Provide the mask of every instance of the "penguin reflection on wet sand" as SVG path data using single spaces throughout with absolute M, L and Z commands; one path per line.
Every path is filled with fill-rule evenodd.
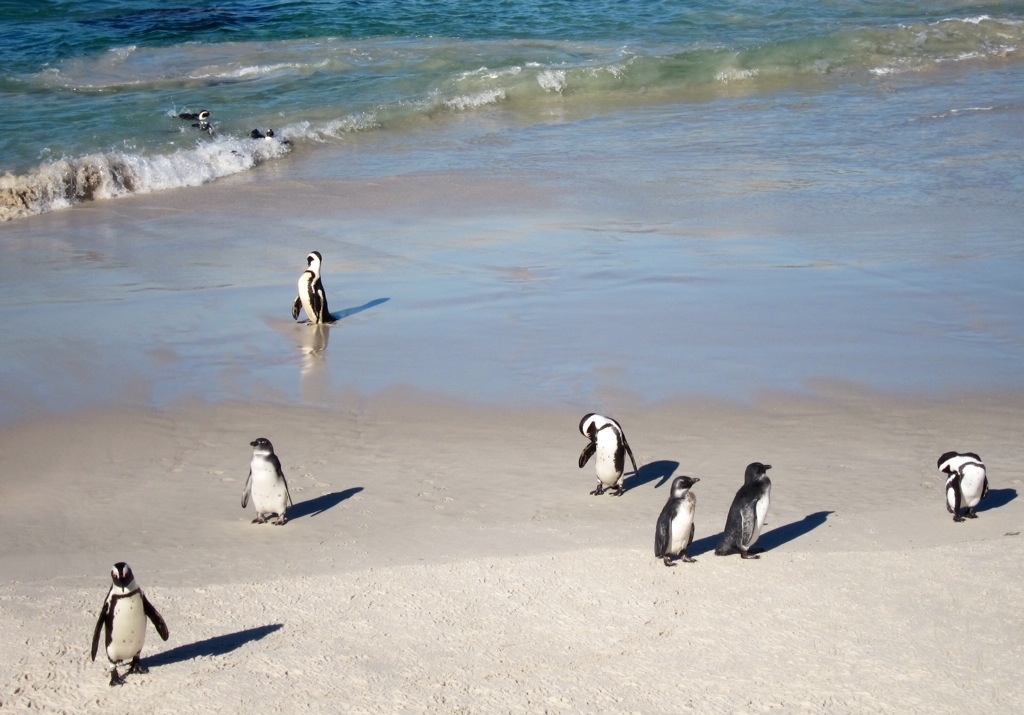
M 949 451 L 939 457 L 937 464 L 938 469 L 947 475 L 945 486 L 947 509 L 953 516 L 954 522 L 963 522 L 965 518 L 976 519 L 975 508 L 989 491 L 986 468 L 979 455 L 971 452 L 960 453 Z
M 695 528 L 694 521 L 696 498 L 691 489 L 700 479 L 681 475 L 673 480 L 670 495 L 657 521 L 655 540 L 655 556 L 663 559 L 665 566 L 674 566 L 674 560 L 678 559 L 691 564 L 695 559 L 687 555 L 687 549 L 692 542 Z
M 251 495 L 256 512 L 256 517 L 252 523 L 264 524 L 270 516 L 276 514 L 278 518 L 272 523 L 283 526 L 287 521 L 286 514 L 287 507 L 293 505 L 285 476 L 279 460 L 269 440 L 261 437 L 250 443 L 253 448 L 249 474 L 242 495 L 241 505 L 244 510 Z
M 614 488 L 613 494 L 620 497 L 623 492 L 622 483 L 625 455 L 629 455 L 634 471 L 638 471 L 632 451 L 618 422 L 611 418 L 593 413 L 589 413 L 582 418 L 579 426 L 580 432 L 590 440 L 581 452 L 578 463 L 580 468 L 584 467 L 590 457 L 596 454 L 595 470 L 599 483 L 591 495 L 601 495 L 608 489 Z
M 744 484 L 737 492 L 729 510 L 724 532 L 715 553 L 721 556 L 739 552 L 743 559 L 758 558 L 763 549 L 752 549 L 753 544 L 757 541 L 764 524 L 769 507 L 771 490 L 771 482 L 767 475 L 767 470 L 772 466 L 756 462 L 748 465 L 745 471 Z
M 300 310 L 304 310 L 310 323 L 333 323 L 337 321 L 330 313 L 325 292 L 321 280 L 322 255 L 317 251 L 313 251 L 307 255 L 307 268 L 299 277 L 297 287 L 297 295 L 292 307 L 292 318 L 298 320 Z
M 124 676 L 118 673 L 118 664 L 127 661 L 131 661 L 126 674 L 149 672 L 140 662 L 140 654 L 145 641 L 147 619 L 152 622 L 162 640 L 166 641 L 170 634 L 163 619 L 146 597 L 136 582 L 133 572 L 127 563 L 119 562 L 111 570 L 112 584 L 104 601 L 94 631 L 91 650 L 91 658 L 95 662 L 101 631 L 105 634 L 105 649 L 108 659 L 113 665 L 111 670 L 110 685 L 122 685 L 125 681 Z

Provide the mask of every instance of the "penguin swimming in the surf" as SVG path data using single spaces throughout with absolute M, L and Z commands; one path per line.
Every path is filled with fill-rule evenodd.
M 277 138 L 273 129 L 269 129 L 265 132 L 264 132 L 257 128 L 251 130 L 250 135 L 250 139 L 262 139 L 275 140 Z M 277 139 L 281 144 L 290 145 L 291 141 L 288 139 Z
M 986 468 L 978 454 L 969 452 L 961 453 L 950 451 L 940 456 L 937 463 L 938 469 L 947 475 L 945 486 L 947 509 L 952 514 L 955 522 L 963 522 L 965 518 L 977 518 L 975 508 L 989 491 Z
M 247 507 L 251 495 L 256 512 L 256 517 L 252 523 L 264 524 L 269 516 L 276 514 L 278 518 L 274 521 L 274 525 L 283 525 L 287 522 L 286 513 L 287 507 L 292 505 L 289 489 L 279 460 L 269 440 L 261 437 L 250 443 L 253 448 L 249 474 L 244 489 L 241 502 L 242 509 Z
M 177 114 L 180 119 L 193 121 L 192 127 L 212 134 L 213 130 L 209 120 L 211 114 L 209 110 L 203 109 L 197 112 L 184 112 Z
M 203 122 L 208 122 L 210 115 L 210 110 L 203 109 L 197 112 L 183 112 L 178 114 L 179 119 Z
M 688 563 L 696 561 L 685 553 L 692 542 L 694 533 L 694 518 L 696 499 L 690 488 L 700 479 L 681 475 L 673 480 L 670 496 L 662 510 L 657 522 L 655 540 L 655 556 L 663 559 L 665 566 L 673 566 L 675 558 Z
M 101 631 L 105 632 L 105 651 L 112 665 L 110 681 L 111 686 L 124 684 L 124 676 L 118 673 L 118 664 L 127 661 L 131 661 L 126 674 L 148 672 L 147 668 L 141 664 L 139 656 L 145 641 L 147 619 L 152 622 L 161 638 L 165 641 L 169 638 L 169 631 L 163 619 L 136 583 L 133 572 L 127 563 L 119 562 L 111 570 L 112 583 L 101 609 L 94 631 L 91 650 L 92 661 L 96 659 Z
M 728 555 L 738 551 L 743 559 L 758 558 L 763 549 L 752 549 L 753 545 L 757 540 L 763 527 L 770 503 L 771 482 L 766 473 L 772 466 L 756 462 L 748 465 L 745 471 L 744 484 L 737 492 L 730 507 L 722 539 L 714 552 L 718 555 Z
M 330 313 L 325 292 L 321 280 L 322 255 L 317 251 L 313 251 L 307 255 L 307 268 L 299 277 L 297 289 L 297 296 L 292 307 L 292 318 L 298 320 L 300 309 L 304 310 L 310 323 L 333 323 L 337 321 Z
M 621 481 L 624 469 L 624 457 L 628 453 L 635 473 L 637 468 L 633 454 L 619 423 L 613 419 L 593 413 L 589 413 L 583 417 L 579 425 L 580 432 L 590 440 L 580 454 L 578 464 L 581 469 L 596 452 L 597 457 L 595 467 L 599 484 L 591 495 L 602 495 L 606 489 L 615 488 L 614 494 L 619 497 L 623 492 Z

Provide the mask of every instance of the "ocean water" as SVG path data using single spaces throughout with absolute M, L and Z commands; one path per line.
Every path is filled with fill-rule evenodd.
M 693 395 L 749 399 L 768 390 L 814 392 L 845 384 L 896 394 L 1024 390 L 1024 73 L 1024 2 L 892 2 L 195 2 L 179 5 L 98 1 L 5 4 L 0 15 L 0 97 L 7 121 L 0 135 L 0 335 L 0 421 L 99 404 L 167 405 L 183 399 L 267 399 L 347 406 L 350 396 L 406 388 L 490 404 L 566 404 L 615 413 L 624 399 L 657 400 Z M 322 251 L 332 309 L 350 316 L 326 330 L 298 324 L 289 318 L 296 278 L 313 248 Z M 177 116 L 204 108 L 211 112 L 209 132 Z M 276 131 L 274 140 L 249 138 L 253 128 Z
M 349 147 L 383 134 L 426 162 L 432 139 L 456 122 L 471 131 L 496 119 L 514 126 L 538 126 L 666 105 L 678 107 L 683 119 L 707 103 L 738 97 L 759 97 L 764 108 L 796 91 L 822 96 L 901 89 L 926 83 L 949 98 L 911 118 L 915 121 L 971 123 L 974 115 L 989 113 L 1019 127 L 1024 106 L 1023 83 L 1024 3 L 944 0 L 802 3 L 779 0 L 711 0 L 512 2 L 373 0 L 162 2 L 54 0 L 36 3 L 0 2 L 0 101 L 6 126 L 0 137 L 0 220 L 20 219 L 81 203 L 209 183 L 292 157 Z M 993 154 L 989 166 L 1015 190 L 1022 189 L 1019 166 Z M 834 128 L 801 125 L 800 143 L 814 147 L 833 140 Z M 867 148 L 841 157 L 854 174 L 870 173 L 876 158 Z M 971 84 L 975 76 L 992 90 L 976 104 L 959 99 L 953 88 Z M 208 131 L 177 115 L 205 108 L 211 112 Z M 908 122 L 907 115 L 872 116 L 880 128 Z M 251 139 L 251 130 L 275 130 L 275 140 Z M 637 141 L 659 141 L 638 130 Z M 889 106 L 879 101 L 872 110 L 885 113 Z M 760 122 L 756 110 L 741 121 Z

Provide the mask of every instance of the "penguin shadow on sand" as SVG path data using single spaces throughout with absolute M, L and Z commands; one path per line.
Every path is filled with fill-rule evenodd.
M 348 308 L 338 311 L 331 311 L 331 317 L 337 322 L 391 300 L 387 297 L 372 300 L 362 305 Z
M 976 512 L 988 511 L 1002 507 L 1017 498 L 1018 494 L 1016 489 L 1010 488 L 1002 488 L 1000 489 L 990 489 L 988 493 L 975 509 Z
M 176 647 L 149 657 L 145 658 L 145 666 L 150 667 L 158 667 L 181 662 L 201 657 L 216 656 L 224 655 L 236 650 L 249 643 L 257 641 L 283 628 L 281 623 L 251 628 Z
M 770 551 L 791 541 L 798 539 L 826 522 L 828 516 L 835 512 L 829 511 L 820 511 L 808 515 L 798 520 L 763 533 L 758 539 L 755 545 L 758 550 Z M 687 553 L 693 557 L 714 551 L 722 538 L 722 531 L 710 536 L 704 537 L 691 543 Z
M 623 478 L 623 492 L 627 492 L 654 481 L 659 480 L 654 488 L 659 488 L 671 479 L 675 471 L 680 466 L 678 462 L 669 460 L 660 460 L 641 465 L 638 470 L 631 475 Z
M 362 491 L 363 487 L 354 487 L 341 491 L 323 495 L 295 504 L 288 509 L 287 514 L 289 521 L 308 516 L 312 517 L 321 514 Z

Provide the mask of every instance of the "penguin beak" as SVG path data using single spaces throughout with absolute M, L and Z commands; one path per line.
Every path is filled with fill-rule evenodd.
M 251 443 L 250 441 L 250 446 L 254 447 L 258 444 L 257 443 L 256 441 L 252 441 Z

